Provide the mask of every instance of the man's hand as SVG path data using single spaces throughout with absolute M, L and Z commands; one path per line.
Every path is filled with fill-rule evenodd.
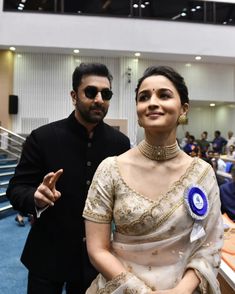
M 43 181 L 38 187 L 34 195 L 34 198 L 35 204 L 38 208 L 42 208 L 48 205 L 53 206 L 55 201 L 59 198 L 60 198 L 61 194 L 57 189 L 56 191 L 56 183 L 59 178 L 62 174 L 63 173 L 63 169 L 61 169 L 55 172 L 51 172 L 44 177 Z

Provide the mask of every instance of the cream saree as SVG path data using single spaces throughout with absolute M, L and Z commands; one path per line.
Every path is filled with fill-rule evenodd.
M 121 176 L 118 167 L 116 157 L 109 157 L 102 162 L 96 172 L 88 196 L 83 214 L 84 218 L 98 223 L 115 223 L 115 229 L 112 242 L 112 252 L 124 265 L 129 274 L 122 274 L 110 281 L 106 281 L 100 273 L 86 293 L 91 294 L 99 293 L 112 294 L 132 293 L 141 294 L 147 293 L 151 290 L 161 290 L 173 288 L 179 283 L 187 268 L 193 268 L 201 281 L 200 287 L 193 293 L 208 293 L 219 294 L 220 290 L 216 277 L 220 263 L 220 250 L 223 244 L 223 226 L 220 207 L 219 191 L 214 172 L 210 165 L 199 158 L 195 158 L 185 173 L 158 201 L 154 201 L 140 194 L 127 185 Z M 209 212 L 205 219 L 196 221 L 190 214 L 184 200 L 185 191 L 192 185 L 196 185 L 202 188 L 208 198 L 209 206 Z

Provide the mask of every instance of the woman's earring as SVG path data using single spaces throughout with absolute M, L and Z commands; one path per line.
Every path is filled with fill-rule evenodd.
M 188 119 L 186 115 L 187 114 L 184 114 L 180 115 L 178 119 L 178 123 L 179 125 L 183 125 L 188 123 Z

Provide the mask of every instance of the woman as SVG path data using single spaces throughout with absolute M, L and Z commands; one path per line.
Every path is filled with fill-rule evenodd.
M 87 291 L 86 294 L 103 293 L 121 294 L 126 293 L 149 294 L 220 293 L 216 277 L 220 263 L 220 251 L 223 241 L 223 227 L 220 212 L 220 204 L 218 187 L 213 169 L 209 164 L 198 158 L 192 158 L 180 149 L 176 141 L 176 135 L 177 125 L 186 119 L 186 115 L 189 107 L 188 91 L 183 79 L 179 74 L 169 67 L 149 67 L 138 83 L 136 91 L 136 104 L 139 123 L 145 130 L 145 139 L 136 147 L 117 157 L 110 157 L 103 161 L 98 168 L 89 191 L 83 215 L 86 220 L 87 247 L 91 262 L 100 273 Z M 112 220 L 115 225 L 112 242 L 110 238 Z

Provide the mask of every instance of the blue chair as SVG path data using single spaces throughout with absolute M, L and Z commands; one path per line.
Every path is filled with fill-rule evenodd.
M 231 173 L 231 169 L 233 165 L 233 163 L 231 162 L 226 162 L 225 172 L 230 173 Z

